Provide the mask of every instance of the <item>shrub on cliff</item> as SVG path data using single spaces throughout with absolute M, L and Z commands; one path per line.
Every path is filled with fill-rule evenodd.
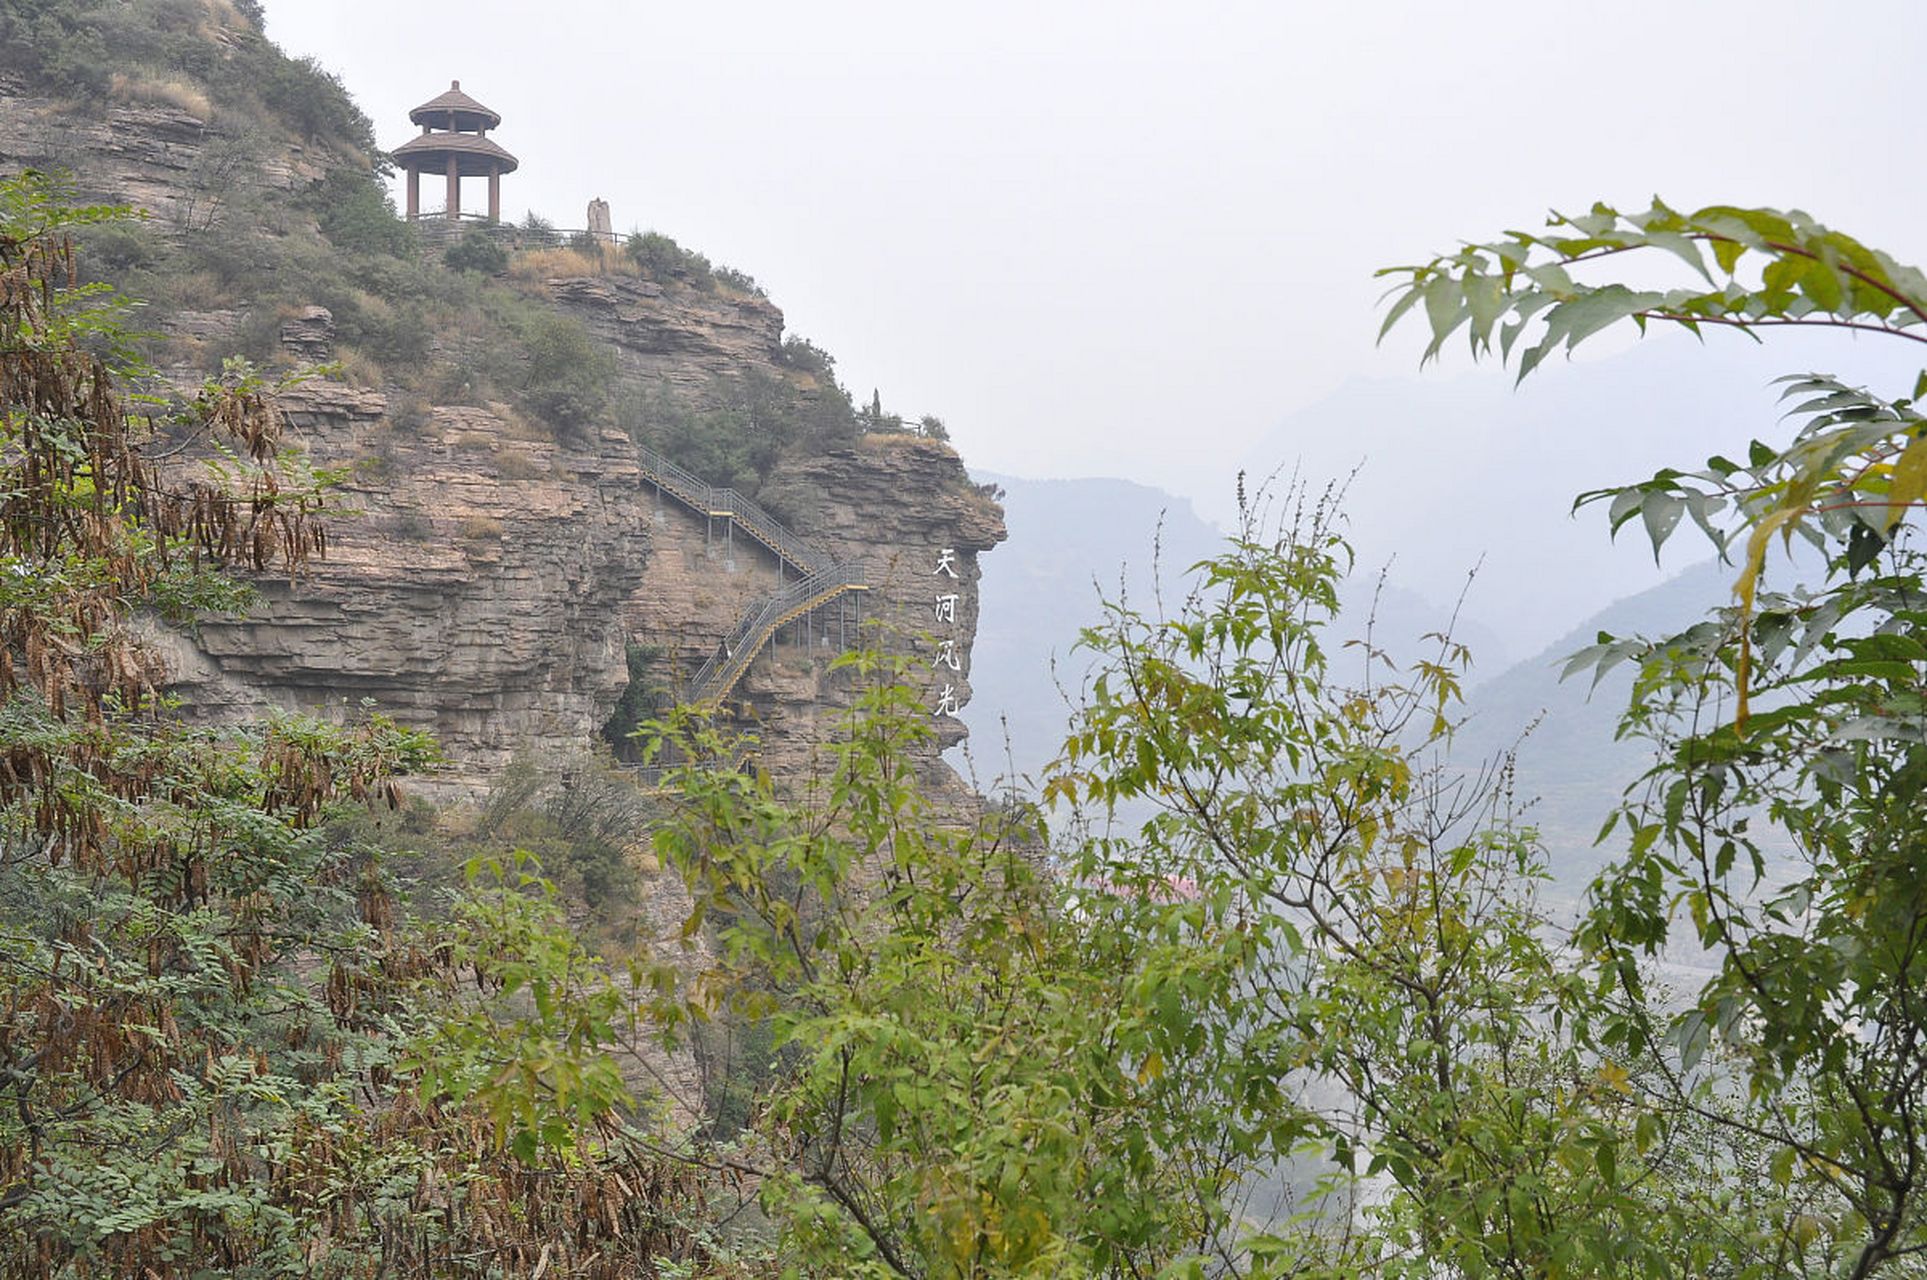
M 601 732 L 601 736 L 619 760 L 633 764 L 638 759 L 635 732 L 644 721 L 656 715 L 670 699 L 670 689 L 660 648 L 631 641 L 625 645 L 625 664 L 628 680 Z
M 312 57 L 289 58 L 275 50 L 276 56 L 261 56 L 254 88 L 266 105 L 282 120 L 294 126 L 305 140 L 344 143 L 373 160 L 380 155 L 371 121 L 349 96 L 339 76 L 326 70 Z
M 707 257 L 697 252 L 683 248 L 673 239 L 658 231 L 632 233 L 625 242 L 624 250 L 648 278 L 661 282 L 680 282 L 705 292 L 713 290 L 716 284 L 713 266 Z
M 659 283 L 680 282 L 705 293 L 715 292 L 719 287 L 740 294 L 763 297 L 765 293 L 752 276 L 730 267 L 714 265 L 706 255 L 682 246 L 669 236 L 653 231 L 631 233 L 623 243 L 624 254 L 644 276 Z
M 527 361 L 520 399 L 534 414 L 565 436 L 586 440 L 596 425 L 604 419 L 611 400 L 609 385 L 615 374 L 614 354 L 594 340 L 580 321 L 545 308 L 528 313 L 517 327 Z
M 262 36 L 258 5 L 236 5 L 226 0 L 32 0 L 0 7 L 0 66 L 26 75 L 30 82 L 80 96 L 79 109 L 107 101 L 115 75 L 177 85 L 177 100 L 203 94 L 226 123 L 278 123 L 296 137 L 354 149 L 368 163 L 380 160 L 371 122 L 347 94 L 338 78 L 310 58 L 291 58 Z
M 487 230 L 472 228 L 444 251 L 443 262 L 452 270 L 469 271 L 488 276 L 499 276 L 508 269 L 509 253 Z
M 637 437 L 713 484 L 734 487 L 755 497 L 785 457 L 818 453 L 850 443 L 858 436 L 857 420 L 846 392 L 832 380 L 804 387 L 786 378 L 753 373 L 737 381 L 712 385 L 705 398 L 709 407 L 694 407 L 662 392 L 628 408 L 628 421 Z
M 823 381 L 835 383 L 834 360 L 830 354 L 806 339 L 792 334 L 785 337 L 779 352 L 779 360 L 787 368 L 803 372 Z
M 120 64 L 97 23 L 102 4 L 83 0 L 63 0 L 59 2 L 0 6 L 0 68 L 30 74 L 38 81 L 62 92 L 105 96 L 111 77 Z
M 776 460 L 775 442 L 752 431 L 750 417 L 739 401 L 718 407 L 695 408 L 670 395 L 665 389 L 631 407 L 627 416 L 631 431 L 639 441 L 665 454 L 710 484 L 735 488 L 753 494 L 760 488 L 761 477 Z
M 302 202 L 315 212 L 321 233 L 337 248 L 353 254 L 379 254 L 395 257 L 407 256 L 415 247 L 414 229 L 398 215 L 388 194 L 371 171 L 339 166 L 311 188 Z

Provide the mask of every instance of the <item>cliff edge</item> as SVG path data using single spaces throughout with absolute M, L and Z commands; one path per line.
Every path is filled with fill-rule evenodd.
M 12 43 L 0 67 L 0 172 L 35 167 L 71 171 L 80 196 L 133 204 L 146 217 L 82 247 L 103 277 L 148 300 L 162 381 L 184 389 L 237 351 L 271 373 L 325 361 L 333 370 L 283 394 L 292 436 L 319 465 L 345 471 L 326 559 L 299 583 L 263 579 L 254 611 L 156 635 L 181 696 L 198 715 L 242 719 L 274 706 L 335 714 L 365 702 L 439 737 L 453 784 L 478 789 L 518 754 L 562 762 L 620 738 L 639 707 L 678 694 L 743 613 L 795 575 L 730 524 L 663 498 L 638 462 L 648 448 L 761 500 L 798 535 L 868 569 L 859 615 L 928 658 L 936 749 L 961 739 L 982 554 L 1005 536 L 1000 512 L 945 444 L 913 434 L 867 432 L 822 352 L 785 334 L 782 313 L 749 282 L 653 236 L 645 253 L 567 243 L 532 221 L 524 234 L 470 262 L 396 218 L 383 189 L 373 130 L 331 76 L 274 48 L 240 10 L 208 0 L 198 28 L 140 30 L 140 14 L 182 6 L 69 4 L 112 74 Z M 852 601 L 787 624 L 735 685 L 723 709 L 762 737 L 765 764 L 803 767 L 848 696 L 827 665 L 857 633 Z

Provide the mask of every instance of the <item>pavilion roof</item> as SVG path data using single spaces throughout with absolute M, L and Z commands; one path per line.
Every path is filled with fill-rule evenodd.
M 501 122 L 500 115 L 461 91 L 459 80 L 454 80 L 449 90 L 410 111 L 410 118 L 413 123 L 448 129 L 451 111 L 455 119 L 454 127 L 458 129 L 486 129 L 498 127 Z
M 520 164 L 514 156 L 492 140 L 477 134 L 435 131 L 415 136 L 391 152 L 393 158 L 403 163 L 403 167 L 432 172 L 445 168 L 450 155 L 456 156 L 460 176 L 482 176 L 492 172 L 503 173 L 513 172 Z

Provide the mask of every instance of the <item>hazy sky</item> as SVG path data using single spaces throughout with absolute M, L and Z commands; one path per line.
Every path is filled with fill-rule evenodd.
M 1374 350 L 1376 269 L 1598 199 L 1794 204 L 1916 262 L 1927 258 L 1919 210 L 1927 206 L 1914 68 L 1927 52 L 1927 7 L 1918 0 L 1674 0 L 1587 6 L 1551 0 L 1367 0 L 1348 3 L 772 3 L 592 4 L 569 0 L 266 0 L 270 36 L 340 73 L 392 147 L 412 134 L 405 113 L 455 79 L 506 118 L 496 137 L 523 161 L 504 186 L 505 206 L 580 227 L 590 197 L 607 198 L 618 229 L 654 228 L 760 279 L 798 332 L 832 352 L 850 389 L 906 413 L 942 415 L 970 463 L 1026 476 L 1120 475 L 1186 492 L 1220 513 L 1235 469 L 1281 424 L 1334 397 L 1352 378 L 1414 375 L 1408 343 Z M 1532 478 L 1565 493 L 1614 477 L 1556 472 Z

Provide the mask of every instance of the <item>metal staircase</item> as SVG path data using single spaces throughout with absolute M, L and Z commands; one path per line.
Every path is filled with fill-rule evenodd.
M 753 502 L 732 489 L 712 486 L 653 450 L 637 446 L 644 481 L 708 520 L 724 518 L 770 552 L 778 561 L 804 575 L 751 607 L 697 672 L 684 696 L 689 705 L 712 712 L 738 683 L 752 662 L 780 628 L 847 594 L 866 591 L 865 566 L 856 560 L 838 563 L 797 536 Z
M 729 488 L 712 486 L 662 455 L 639 445 L 638 454 L 645 481 L 707 519 L 726 518 L 773 554 L 783 564 L 807 574 L 829 566 L 829 558 L 799 538 L 747 497 Z

